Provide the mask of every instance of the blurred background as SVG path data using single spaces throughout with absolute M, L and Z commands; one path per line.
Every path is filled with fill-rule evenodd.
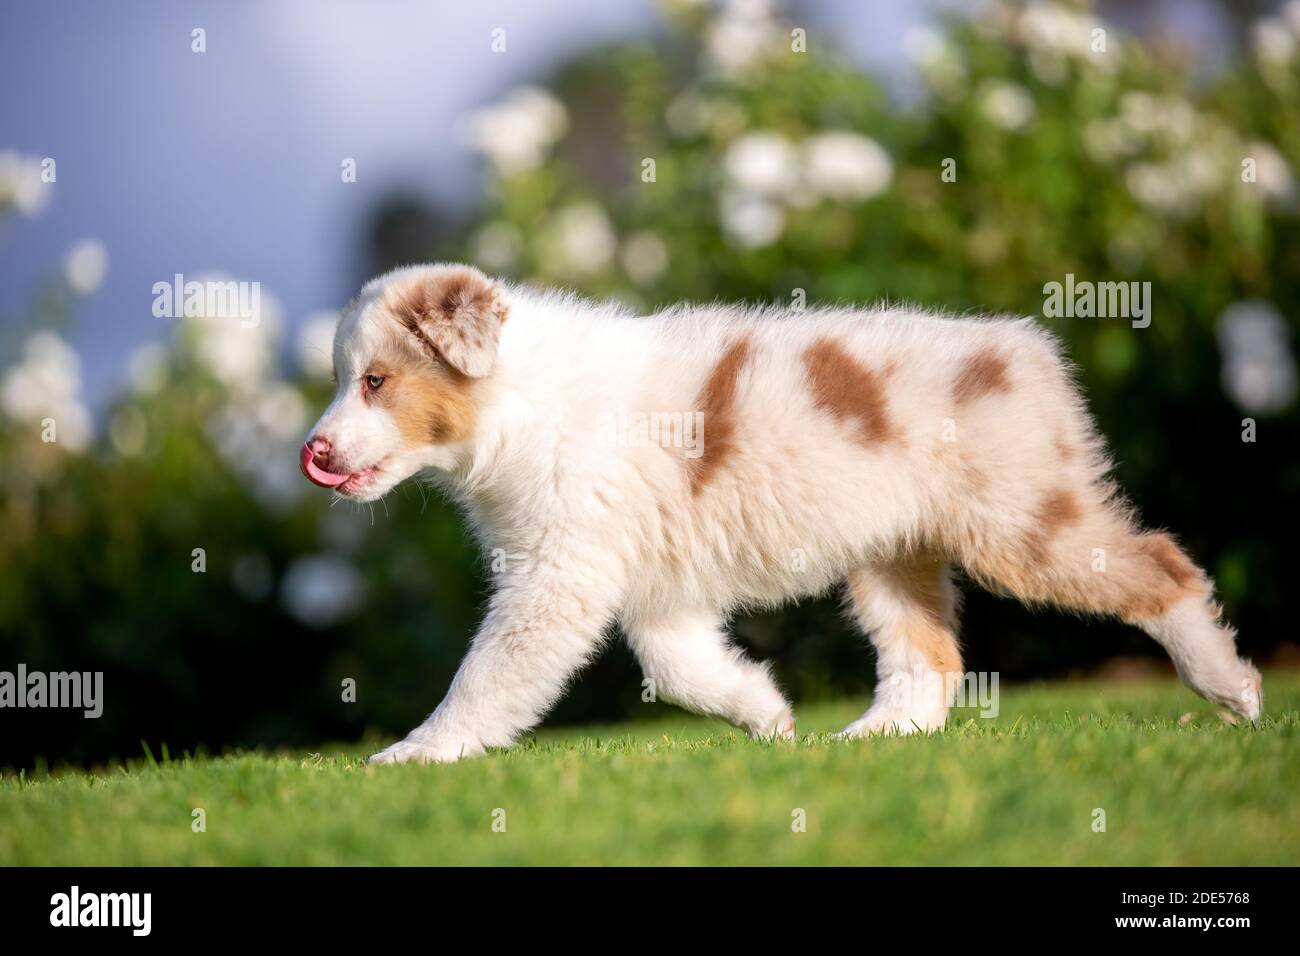
M 891 0 L 488 3 L 349 2 L 97 3 L 67 1 L 7 8 L 0 55 L 0 669 L 104 671 L 104 714 L 0 709 L 0 767 L 99 762 L 153 750 L 301 745 L 405 732 L 440 700 L 477 621 L 492 575 L 447 503 L 411 483 L 378 507 L 337 506 L 298 475 L 295 451 L 326 398 L 335 311 L 375 272 L 440 257 L 651 309 L 684 299 L 908 300 L 936 308 L 1034 314 L 1064 337 L 1117 462 L 1117 476 L 1150 525 L 1171 528 L 1213 575 L 1244 650 L 1264 664 L 1293 665 L 1300 654 L 1282 617 L 1285 511 L 1300 486 L 1294 346 L 1300 286 L 1300 2 L 920 3 Z M 963 633 L 970 670 L 1000 670 L 1003 680 L 1144 673 L 1168 667 L 1137 630 L 1077 621 L 968 590 Z M 872 685 L 871 653 L 829 599 L 735 622 L 738 640 L 775 667 L 796 700 L 864 692 Z M 616 640 L 549 718 L 550 723 L 652 718 L 667 705 L 640 703 L 640 672 Z M 1044 317 L 1044 284 L 1076 280 L 1151 282 L 1153 321 Z M 156 318 L 153 286 L 178 274 L 260 283 L 257 324 L 219 313 Z

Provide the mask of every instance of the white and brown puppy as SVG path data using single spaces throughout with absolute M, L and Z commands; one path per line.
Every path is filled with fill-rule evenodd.
M 403 268 L 370 282 L 342 317 L 333 348 L 338 391 L 302 451 L 302 470 L 314 481 L 356 500 L 375 500 L 408 476 L 427 470 L 464 506 L 481 542 L 508 557 L 485 619 L 443 702 L 424 723 L 373 761 L 448 761 L 508 744 L 536 724 L 617 621 L 660 696 L 690 710 L 721 717 L 755 735 L 793 735 L 793 712 L 767 670 L 728 643 L 725 620 L 737 608 L 769 607 L 845 585 L 851 611 L 878 651 L 878 691 L 870 710 L 846 729 L 847 735 L 928 730 L 944 724 L 960 664 L 951 568 L 959 564 L 974 581 L 1027 602 L 1122 618 L 1162 643 L 1189 687 L 1247 719 L 1258 717 L 1263 699 L 1259 672 L 1238 657 L 1204 574 L 1165 533 L 1142 531 L 1108 479 L 1106 454 L 1054 340 L 1030 319 L 956 320 L 903 309 L 792 310 L 685 305 L 651 317 L 634 317 L 619 306 L 503 285 L 464 265 Z

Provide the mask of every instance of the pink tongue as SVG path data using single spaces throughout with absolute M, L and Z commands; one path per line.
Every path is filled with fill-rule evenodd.
M 300 452 L 300 466 L 305 476 L 314 483 L 323 487 L 335 487 L 347 481 L 351 474 L 336 474 L 323 470 L 314 464 L 314 454 L 308 445 L 304 444 Z

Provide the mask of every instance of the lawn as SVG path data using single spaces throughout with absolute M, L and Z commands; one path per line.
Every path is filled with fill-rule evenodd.
M 1004 686 L 997 719 L 959 710 L 944 732 L 926 737 L 837 741 L 825 736 L 861 712 L 864 701 L 846 701 L 801 707 L 798 743 L 753 742 L 714 722 L 681 717 L 665 706 L 662 721 L 544 732 L 515 750 L 447 766 L 365 767 L 360 744 L 323 749 L 319 754 L 237 753 L 216 757 L 142 759 L 98 775 L 72 771 L 0 780 L 0 864 L 1156 864 L 1295 864 L 1300 858 L 1300 671 L 1266 674 L 1268 717 L 1256 727 L 1227 727 L 1206 704 L 1172 681 L 1107 686 L 1085 683 Z M 206 831 L 194 833 L 195 808 L 204 810 Z

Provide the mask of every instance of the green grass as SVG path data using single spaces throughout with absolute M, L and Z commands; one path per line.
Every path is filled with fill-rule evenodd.
M 945 732 L 927 737 L 833 741 L 824 736 L 861 712 L 861 700 L 803 707 L 798 744 L 751 742 L 715 722 L 666 715 L 661 722 L 545 732 L 517 749 L 449 766 L 365 767 L 359 744 L 319 754 L 236 753 L 228 756 L 139 761 L 96 775 L 72 771 L 0 780 L 0 864 L 1190 864 L 1295 864 L 1300 857 L 1300 672 L 1267 674 L 1269 717 L 1256 727 L 1224 726 L 1204 703 L 1172 681 L 1116 686 L 1081 683 L 1003 688 L 1000 716 L 990 721 L 959 710 Z M 206 810 L 206 833 L 192 833 L 192 809 Z M 1094 807 L 1106 811 L 1106 832 L 1093 832 Z M 806 813 L 806 833 L 791 830 L 796 807 Z M 496 809 L 505 811 L 505 833 L 492 830 Z

